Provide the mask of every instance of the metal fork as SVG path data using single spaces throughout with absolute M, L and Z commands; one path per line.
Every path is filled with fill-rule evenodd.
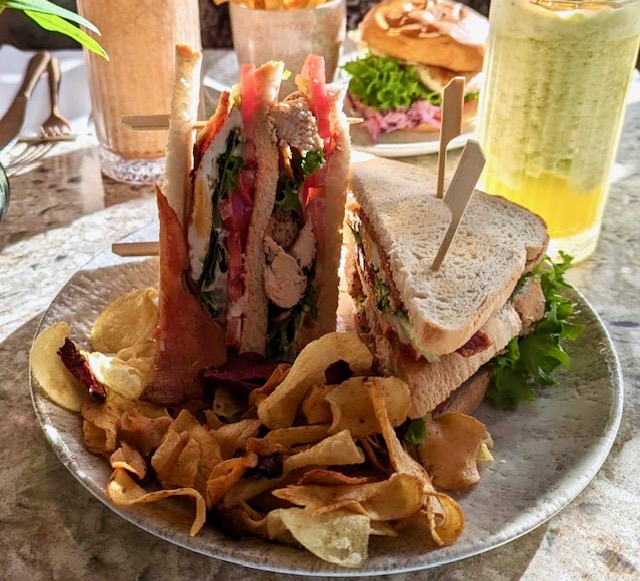
M 11 152 L 11 157 L 9 158 L 5 167 L 6 175 L 10 177 L 24 173 L 32 169 L 34 164 L 46 155 L 55 145 L 58 142 L 54 140 L 42 140 L 21 144 L 25 146 L 13 156 L 14 151 Z M 17 149 L 16 145 L 13 150 Z
M 60 112 L 58 105 L 59 93 L 61 78 L 60 68 L 58 59 L 52 56 L 48 64 L 48 77 L 51 108 L 51 113 L 49 117 L 43 124 L 41 129 L 41 133 L 44 137 L 49 138 L 59 137 L 70 133 L 71 128 L 69 122 Z

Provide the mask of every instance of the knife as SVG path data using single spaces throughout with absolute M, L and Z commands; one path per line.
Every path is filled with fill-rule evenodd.
M 0 151 L 11 148 L 15 143 L 19 136 L 25 121 L 27 103 L 38 80 L 45 70 L 51 57 L 49 51 L 40 51 L 31 58 L 27 66 L 22 84 L 19 89 L 7 111 L 0 121 Z

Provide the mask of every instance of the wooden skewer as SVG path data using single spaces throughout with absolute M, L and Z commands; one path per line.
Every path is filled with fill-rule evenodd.
M 123 257 L 132 257 L 155 256 L 159 254 L 159 242 L 155 241 L 146 242 L 112 243 L 112 252 L 117 255 Z
M 122 124 L 129 129 L 138 131 L 143 130 L 166 130 L 169 126 L 169 115 L 160 114 L 162 115 L 132 116 L 124 116 L 120 119 Z M 349 124 L 357 124 L 362 123 L 365 119 L 353 117 L 347 117 Z M 192 124 L 194 129 L 200 129 L 205 126 L 206 120 L 199 120 Z
M 433 271 L 439 270 L 458 228 L 484 166 L 485 162 L 485 157 L 477 141 L 469 140 L 465 146 L 461 158 L 446 194 L 444 201 L 451 211 L 452 217 L 449 227 L 442 241 L 431 267 Z
M 443 94 L 442 117 L 438 158 L 438 165 L 436 197 L 440 199 L 443 197 L 447 147 L 450 141 L 461 134 L 462 126 L 462 112 L 464 97 L 465 77 L 457 76 L 450 81 L 445 88 Z

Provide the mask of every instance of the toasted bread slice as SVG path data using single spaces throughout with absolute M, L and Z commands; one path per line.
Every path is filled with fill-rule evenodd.
M 258 91 L 258 101 L 256 107 L 256 120 L 253 138 L 255 149 L 255 158 L 257 163 L 254 205 L 251 216 L 243 269 L 246 291 L 246 306 L 240 342 L 240 352 L 252 352 L 265 353 L 268 321 L 267 316 L 268 301 L 264 291 L 264 278 L 265 264 L 262 246 L 266 228 L 274 206 L 278 179 L 278 154 L 267 118 L 269 109 L 277 100 L 284 67 L 284 63 L 272 61 L 256 69 L 256 83 Z
M 353 163 L 351 167 L 351 188 L 379 252 L 388 258 L 390 273 L 412 330 L 415 347 L 422 352 L 437 355 L 447 355 L 464 345 L 478 329 L 503 307 L 515 288 L 519 277 L 538 263 L 544 254 L 548 243 L 548 235 L 543 220 L 527 210 L 502 198 L 475 191 L 472 199 L 440 269 L 432 272 L 431 265 L 450 222 L 450 211 L 443 201 L 434 197 L 436 178 L 434 171 L 392 160 L 375 158 L 366 161 Z

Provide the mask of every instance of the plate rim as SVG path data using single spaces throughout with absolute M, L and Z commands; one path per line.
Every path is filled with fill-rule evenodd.
M 610 400 L 609 414 L 602 436 L 589 446 L 591 460 L 586 471 L 582 469 L 578 475 L 571 473 L 562 480 L 571 480 L 571 485 L 563 484 L 564 495 L 543 517 L 528 525 L 516 534 L 493 544 L 487 542 L 492 536 L 470 543 L 465 553 L 449 559 L 415 563 L 391 569 L 380 567 L 367 567 L 368 560 L 362 569 L 348 569 L 324 562 L 304 550 L 275 543 L 269 543 L 257 537 L 246 537 L 261 545 L 302 553 L 316 564 L 317 568 L 295 568 L 245 560 L 232 554 L 238 552 L 239 546 L 227 552 L 218 553 L 187 541 L 198 538 L 188 536 L 188 527 L 178 536 L 161 526 L 148 526 L 149 515 L 140 509 L 115 506 L 107 499 L 104 488 L 95 485 L 87 474 L 78 471 L 73 456 L 63 453 L 70 450 L 68 444 L 57 436 L 57 430 L 47 422 L 45 410 L 40 405 L 63 409 L 47 399 L 29 368 L 29 386 L 33 409 L 46 439 L 60 461 L 79 483 L 106 507 L 127 521 L 154 536 L 170 543 L 211 558 L 262 571 L 309 576 L 340 577 L 362 577 L 387 574 L 398 574 L 431 569 L 470 558 L 503 546 L 530 533 L 547 522 L 570 504 L 584 490 L 597 474 L 606 460 L 614 443 L 621 422 L 624 404 L 624 380 L 619 358 L 609 332 L 600 316 L 585 296 L 574 287 L 571 291 L 581 308 L 587 310 L 597 326 L 600 338 L 606 348 L 602 356 L 608 370 L 609 379 L 607 383 Z M 121 258 L 112 254 L 109 247 L 95 255 L 74 273 L 56 295 L 42 315 L 34 334 L 35 338 L 59 299 L 78 276 L 95 262 L 107 256 L 110 263 L 99 268 L 149 260 L 137 258 Z M 157 225 L 149 225 L 123 238 L 127 242 L 148 239 L 152 227 L 157 231 Z M 438 554 L 438 550 L 426 549 L 421 558 L 426 558 L 430 555 Z M 97 458 L 107 466 L 105 459 Z M 156 525 L 154 516 L 150 525 Z M 84 453 L 91 456 L 89 452 L 82 448 Z M 77 416 L 76 412 L 66 412 Z M 454 549 L 461 545 L 453 544 Z

